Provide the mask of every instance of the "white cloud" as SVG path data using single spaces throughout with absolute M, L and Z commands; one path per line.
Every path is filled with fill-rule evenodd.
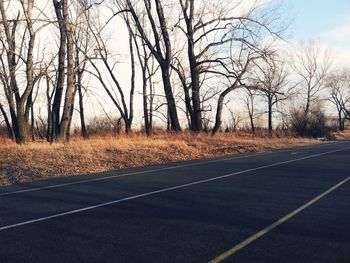
M 345 20 L 343 24 L 339 25 L 336 27 L 322 34 L 322 38 L 327 39 L 328 39 L 328 41 L 332 42 L 338 45 L 349 45 L 350 43 L 350 16 L 346 16 L 344 20 Z
M 350 16 L 345 16 L 342 23 L 329 30 L 324 32 L 320 37 L 319 41 L 330 48 L 332 51 L 335 61 L 337 64 L 350 66 Z

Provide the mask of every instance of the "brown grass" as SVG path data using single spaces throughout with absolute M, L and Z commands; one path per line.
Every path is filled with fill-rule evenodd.
M 221 134 L 215 137 L 205 134 L 194 135 L 186 132 L 176 134 L 160 134 L 149 137 L 138 134 L 132 134 L 127 137 L 122 135 L 118 136 L 107 135 L 103 136 L 95 136 L 87 140 L 79 138 L 73 138 L 70 144 L 49 144 L 45 142 L 37 142 L 22 146 L 17 145 L 11 141 L 4 138 L 0 139 L 0 185 L 7 185 L 22 182 L 27 182 L 37 179 L 60 176 L 85 174 L 119 169 L 130 167 L 137 167 L 174 161 L 203 158 L 248 152 L 255 152 L 273 149 L 312 144 L 318 141 L 312 140 L 288 137 L 278 138 L 277 134 L 271 138 L 265 135 L 255 136 L 248 134 Z
M 346 131 L 342 131 L 336 132 L 333 134 L 337 140 L 350 140 L 350 130 L 344 130 Z

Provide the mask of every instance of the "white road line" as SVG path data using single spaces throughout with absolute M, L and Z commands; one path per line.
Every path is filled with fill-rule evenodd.
M 313 158 L 325 155 L 350 149 L 350 147 L 341 149 L 330 151 L 322 153 L 285 161 L 262 166 L 241 171 L 220 176 L 198 181 L 158 190 L 137 195 L 132 196 L 103 203 L 79 209 L 73 210 L 67 212 L 55 214 L 50 216 L 44 217 L 39 218 L 14 224 L 0 227 L 0 231 L 1 231 L 38 222 L 45 221 L 56 218 L 62 217 L 68 215 L 75 214 L 86 211 L 91 210 L 102 207 L 123 202 L 157 194 L 171 191 L 205 183 L 231 177 L 235 175 L 242 174 L 267 168 L 295 162 L 299 161 Z
M 316 197 L 302 206 L 298 208 L 292 212 L 281 218 L 272 224 L 246 239 L 240 243 L 236 245 L 219 256 L 208 262 L 211 263 L 218 263 L 222 262 L 239 251 L 258 239 L 270 232 L 277 227 L 292 218 L 306 209 L 318 201 L 346 183 L 346 182 L 350 181 L 350 177 L 348 177 L 321 194 Z
M 247 158 L 257 156 L 261 156 L 273 153 L 275 153 L 291 151 L 291 149 L 285 149 L 287 150 L 276 151 L 272 152 L 270 151 L 253 154 L 242 156 L 235 156 L 219 159 L 205 161 L 192 163 L 187 163 L 182 165 L 178 165 L 161 168 L 158 168 L 144 171 L 132 172 L 119 175 L 115 175 L 102 177 L 91 179 L 81 180 L 73 182 L 68 183 L 64 183 L 47 186 L 28 189 L 19 190 L 15 191 L 0 193 L 0 197 L 3 196 L 7 196 L 16 194 L 36 191 L 56 188 L 68 186 L 82 184 L 91 182 L 102 181 L 112 179 L 129 176 L 155 172 L 170 170 L 180 168 L 193 166 L 205 164 L 226 161 Z

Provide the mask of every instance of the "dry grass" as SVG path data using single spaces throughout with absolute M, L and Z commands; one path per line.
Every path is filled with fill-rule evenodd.
M 344 130 L 346 131 L 342 131 L 336 132 L 333 134 L 337 140 L 350 140 L 350 130 Z
M 0 139 L 0 185 L 7 185 L 22 182 L 27 182 L 37 179 L 57 176 L 74 175 L 106 171 L 129 167 L 136 167 L 173 161 L 196 159 L 240 153 L 261 151 L 317 143 L 317 141 L 312 140 L 288 137 L 279 138 L 275 135 L 272 139 L 264 135 L 254 136 L 247 134 L 221 134 L 215 137 L 205 134 L 194 135 L 186 132 L 178 134 L 159 134 L 147 138 L 140 134 L 133 134 L 127 137 L 122 135 L 118 136 L 107 135 L 100 137 L 96 136 L 86 140 L 79 138 L 73 138 L 70 144 L 50 144 L 43 142 L 31 143 L 27 145 L 20 146 L 6 139 Z

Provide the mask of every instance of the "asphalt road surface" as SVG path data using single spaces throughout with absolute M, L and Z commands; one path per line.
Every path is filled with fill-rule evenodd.
M 125 262 L 129 263 L 160 262 L 216 262 L 321 263 L 350 263 L 350 141 L 326 144 L 254 154 L 249 154 L 215 159 L 184 162 L 84 176 L 37 181 L 33 183 L 0 188 L 0 262 L 36 262 Z

